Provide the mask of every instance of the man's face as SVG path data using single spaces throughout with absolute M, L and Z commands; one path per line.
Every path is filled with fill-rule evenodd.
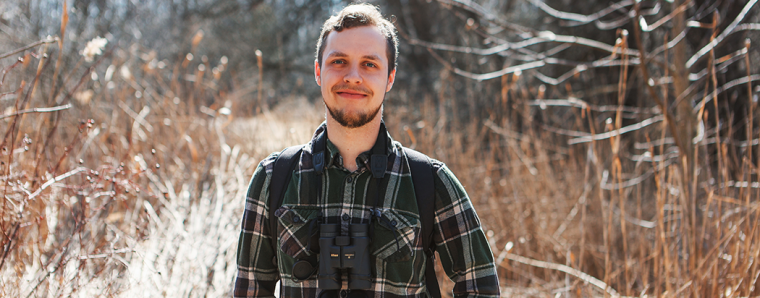
M 344 127 L 352 128 L 361 127 L 375 119 L 381 110 L 385 93 L 391 90 L 395 77 L 395 69 L 389 73 L 387 55 L 386 40 L 376 26 L 364 26 L 341 30 L 341 32 L 333 31 L 326 37 L 322 65 L 315 61 L 315 75 L 317 83 L 320 87 L 324 102 L 329 112 L 328 117 L 332 118 Z

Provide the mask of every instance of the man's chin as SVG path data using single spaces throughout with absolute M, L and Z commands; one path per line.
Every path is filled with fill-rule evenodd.
M 368 111 L 361 111 L 342 109 L 334 109 L 329 106 L 325 103 L 330 116 L 332 118 L 342 126 L 346 128 L 359 128 L 364 126 L 376 119 L 381 112 L 382 108 L 382 105 L 378 107 L 374 110 Z
M 368 124 L 372 119 L 357 118 L 353 118 L 349 119 L 341 118 L 343 119 L 336 119 L 337 122 L 342 126 L 346 128 L 360 128 Z
M 365 126 L 371 122 L 377 117 L 378 113 L 369 114 L 363 113 L 349 113 L 339 112 L 337 113 L 331 113 L 332 118 L 342 126 L 346 128 L 360 128 Z

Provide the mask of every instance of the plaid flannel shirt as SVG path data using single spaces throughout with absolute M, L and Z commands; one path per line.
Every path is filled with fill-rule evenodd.
M 304 146 L 299 162 L 285 191 L 282 206 L 272 214 L 278 217 L 278 236 L 271 235 L 269 224 L 269 188 L 274 162 L 279 153 L 274 153 L 259 163 L 251 180 L 247 195 L 238 247 L 238 271 L 234 291 L 234 297 L 274 297 L 275 282 L 281 280 L 280 297 L 317 297 L 321 291 L 317 286 L 316 274 L 305 281 L 296 281 L 291 274 L 294 262 L 299 259 L 317 261 L 317 255 L 308 249 L 311 222 L 321 216 L 324 223 L 341 224 L 341 234 L 347 235 L 349 223 L 375 223 L 374 238 L 370 245 L 370 260 L 373 279 L 368 297 L 428 297 L 424 275 L 426 258 L 422 246 L 419 213 L 408 162 L 400 144 L 388 137 L 388 164 L 386 174 L 377 187 L 369 169 L 369 152 L 361 153 L 357 159 L 358 171 L 351 172 L 342 167 L 342 159 L 336 147 L 327 140 L 324 175 L 317 175 L 313 169 L 312 156 L 314 140 Z M 449 169 L 439 161 L 433 160 L 435 195 L 435 206 L 423 206 L 435 210 L 434 242 L 446 275 L 455 283 L 453 290 L 454 297 L 499 297 L 499 286 L 493 256 L 475 211 L 463 187 Z M 376 196 L 384 220 L 372 220 L 371 211 Z M 316 195 L 315 179 L 321 179 L 323 196 Z M 277 251 L 273 253 L 271 241 L 277 241 Z M 327 127 L 323 124 L 315 133 L 315 137 Z

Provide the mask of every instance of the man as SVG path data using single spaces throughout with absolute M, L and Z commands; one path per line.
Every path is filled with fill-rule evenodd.
M 435 193 L 433 206 L 418 206 L 413 183 L 406 151 L 388 135 L 381 117 L 385 93 L 391 90 L 396 76 L 397 40 L 394 26 L 382 16 L 376 7 L 364 3 L 347 7 L 326 21 L 319 40 L 314 68 L 316 81 L 320 87 L 326 109 L 326 121 L 317 130 L 311 142 L 301 147 L 295 167 L 285 188 L 281 206 L 275 210 L 269 210 L 272 173 L 278 153 L 274 153 L 262 161 L 255 171 L 248 191 L 238 251 L 238 273 L 234 291 L 235 297 L 273 297 L 276 282 L 281 280 L 280 295 L 286 297 L 431 297 L 423 271 L 428 260 L 423 252 L 421 211 L 433 207 L 435 219 L 432 229 L 432 240 L 446 274 L 454 280 L 454 297 L 499 297 L 499 287 L 493 257 L 477 216 L 462 186 L 445 165 L 432 159 L 433 185 L 428 191 Z M 269 216 L 276 216 L 276 234 L 272 232 Z

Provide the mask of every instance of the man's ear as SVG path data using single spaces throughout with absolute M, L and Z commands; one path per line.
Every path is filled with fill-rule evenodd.
M 321 86 L 321 71 L 320 66 L 318 60 L 315 59 L 314 66 L 314 71 L 316 83 L 320 86 Z
M 390 73 L 388 77 L 388 81 L 386 89 L 386 93 L 390 91 L 395 81 L 396 68 L 395 70 L 395 67 Z

